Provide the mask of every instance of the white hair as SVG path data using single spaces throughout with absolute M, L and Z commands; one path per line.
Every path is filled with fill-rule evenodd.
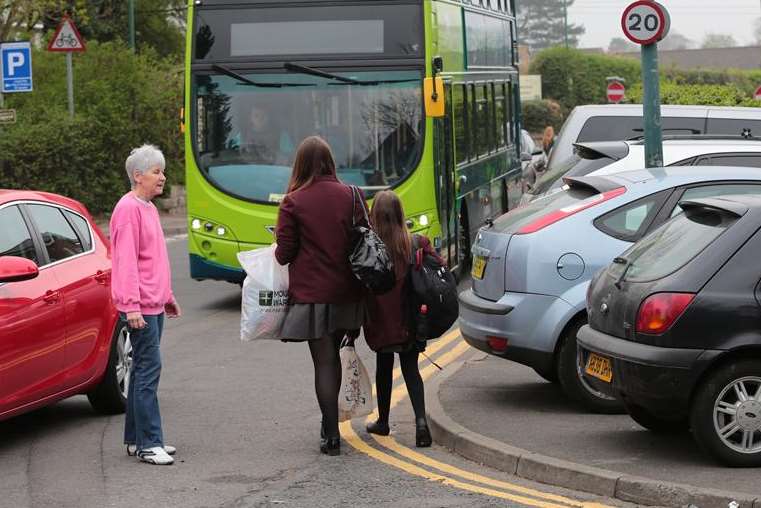
M 126 170 L 131 186 L 135 186 L 134 172 L 142 173 L 158 165 L 163 171 L 165 168 L 165 159 L 163 153 L 155 145 L 145 144 L 137 148 L 134 148 L 127 159 L 125 164 Z

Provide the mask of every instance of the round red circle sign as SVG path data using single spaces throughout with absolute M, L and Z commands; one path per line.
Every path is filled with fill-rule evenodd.
M 757 100 L 761 100 L 761 86 L 759 86 L 756 90 L 754 95 L 754 99 Z
M 621 20 L 622 28 L 626 37 L 636 44 L 647 45 L 655 43 L 661 40 L 666 36 L 670 23 L 670 17 L 665 8 L 660 4 L 652 0 L 638 0 L 627 7 L 624 12 Z
M 610 103 L 616 104 L 622 101 L 625 96 L 625 87 L 621 82 L 614 81 L 609 84 L 607 88 L 607 98 Z

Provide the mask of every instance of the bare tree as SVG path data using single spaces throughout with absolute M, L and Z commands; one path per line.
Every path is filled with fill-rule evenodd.
M 680 33 L 673 31 L 663 40 L 657 44 L 660 50 L 676 50 L 691 49 L 695 45 L 693 41 Z
M 708 33 L 705 37 L 702 44 L 702 48 L 724 48 L 733 47 L 737 46 L 737 42 L 733 36 L 728 34 L 720 34 Z

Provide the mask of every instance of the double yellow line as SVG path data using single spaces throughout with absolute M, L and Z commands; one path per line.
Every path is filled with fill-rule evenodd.
M 412 475 L 470 492 L 511 501 L 529 506 L 544 508 L 601 508 L 606 505 L 585 502 L 533 489 L 481 475 L 441 462 L 402 445 L 390 436 L 370 435 L 377 444 L 395 455 L 372 446 L 355 432 L 351 422 L 347 421 L 340 424 L 341 436 L 356 450 L 374 459 Z M 452 363 L 470 349 L 466 342 L 460 340 L 460 331 L 456 329 L 430 345 L 426 351 L 430 357 L 456 342 L 453 347 L 436 358 L 437 363 L 443 367 Z M 402 383 L 392 391 L 391 404 L 392 409 L 406 397 L 406 386 Z M 421 370 L 421 376 L 424 380 L 430 378 L 437 369 L 432 363 Z M 394 382 L 401 377 L 401 369 L 397 368 L 393 373 Z M 377 417 L 377 412 L 370 415 L 366 421 L 371 421 Z M 373 394 L 377 391 L 373 383 Z

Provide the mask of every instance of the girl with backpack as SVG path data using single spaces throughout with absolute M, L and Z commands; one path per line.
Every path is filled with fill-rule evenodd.
M 387 190 L 376 194 L 370 216 L 373 228 L 384 243 L 393 259 L 396 278 L 395 286 L 390 292 L 380 295 L 368 295 L 366 301 L 368 314 L 364 327 L 366 341 L 371 349 L 376 352 L 376 379 L 378 420 L 367 425 L 367 432 L 384 436 L 390 433 L 389 421 L 394 353 L 399 355 L 402 372 L 415 415 L 417 447 L 429 447 L 432 441 L 426 418 L 423 383 L 418 366 L 419 349 L 424 349 L 425 342 L 418 342 L 409 317 L 418 309 L 412 309 L 406 286 L 413 252 L 413 243 L 427 255 L 434 256 L 441 261 L 425 236 L 409 234 L 405 222 L 405 216 L 401 202 L 394 192 Z

